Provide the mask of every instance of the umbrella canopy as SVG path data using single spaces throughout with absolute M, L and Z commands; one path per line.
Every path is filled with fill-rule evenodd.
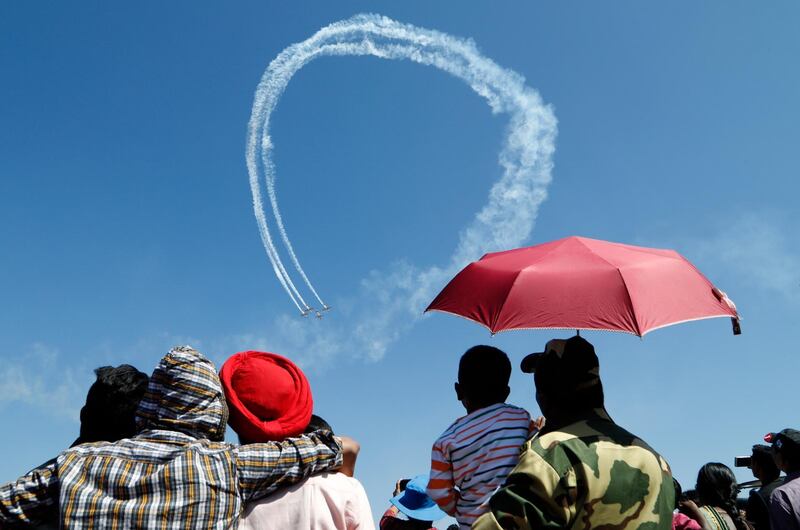
M 734 333 L 738 333 L 738 315 L 734 304 L 685 258 L 673 250 L 654 249 L 573 236 L 540 245 L 487 254 L 458 273 L 425 311 L 441 311 L 464 317 L 484 325 L 493 333 L 515 329 L 571 329 L 619 331 L 641 336 L 655 329 L 682 322 L 718 317 L 732 317 L 734 324 Z

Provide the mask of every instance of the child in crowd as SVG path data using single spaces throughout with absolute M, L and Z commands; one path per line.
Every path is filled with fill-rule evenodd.
M 394 496 L 390 499 L 391 507 L 384 513 L 379 525 L 380 530 L 436 530 L 432 523 L 446 516 L 425 492 L 429 477 L 425 475 L 420 475 L 413 478 L 399 481 L 395 487 Z
M 518 462 L 521 445 L 542 425 L 534 425 L 526 409 L 504 403 L 510 392 L 509 383 L 511 366 L 508 356 L 498 348 L 482 345 L 469 348 L 460 359 L 455 393 L 468 414 L 456 420 L 433 444 L 430 478 L 427 492 L 445 512 L 456 518 L 462 528 L 470 528 L 479 515 L 485 512 L 488 500 Z

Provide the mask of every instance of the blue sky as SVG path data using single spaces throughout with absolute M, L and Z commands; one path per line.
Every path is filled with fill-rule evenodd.
M 800 307 L 800 254 L 797 213 L 800 75 L 798 71 L 800 6 L 790 1 L 757 6 L 746 2 L 529 3 L 499 7 L 496 3 L 344 2 L 291 5 L 245 2 L 223 6 L 208 2 L 39 4 L 17 3 L 0 5 L 0 400 L 0 421 L 6 426 L 0 448 L 0 481 L 10 480 L 69 445 L 78 432 L 76 415 L 96 366 L 129 362 L 148 372 L 172 344 L 189 342 L 218 362 L 242 349 L 264 348 L 299 360 L 312 381 L 318 413 L 363 443 L 358 472 L 378 516 L 384 509 L 395 479 L 426 471 L 431 443 L 463 411 L 452 390 L 459 355 L 470 345 L 487 342 L 507 350 L 514 364 L 554 335 L 546 332 L 514 332 L 491 337 L 479 326 L 445 315 L 397 317 L 383 357 L 369 356 L 354 337 L 359 315 L 385 315 L 391 302 L 360 286 L 365 277 L 389 282 L 401 262 L 421 269 L 445 265 L 502 170 L 497 163 L 507 122 L 462 82 L 428 66 L 366 57 L 321 58 L 295 75 L 272 118 L 280 207 L 295 248 L 314 284 L 335 309 L 322 321 L 301 319 L 275 279 L 257 234 L 244 158 L 246 131 L 256 83 L 277 53 L 332 22 L 366 11 L 473 40 L 484 55 L 524 76 L 559 119 L 552 179 L 528 245 L 574 234 L 678 250 L 699 266 L 741 308 L 743 335 L 734 338 L 723 318 L 673 327 L 639 338 L 600 333 L 589 334 L 599 353 L 610 415 L 662 452 L 685 487 L 692 486 L 697 468 L 709 460 L 730 463 L 768 431 L 798 424 L 793 387 L 799 365 L 793 336 Z M 510 401 L 537 412 L 530 378 L 514 373 Z

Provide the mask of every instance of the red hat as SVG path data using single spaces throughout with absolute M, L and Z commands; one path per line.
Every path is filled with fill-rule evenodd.
M 273 353 L 253 351 L 248 351 L 235 354 L 224 363 L 220 371 L 220 375 L 230 412 L 229 424 L 239 436 L 251 442 L 278 441 L 300 434 L 306 429 L 312 414 L 313 402 L 310 386 L 303 372 L 289 359 Z

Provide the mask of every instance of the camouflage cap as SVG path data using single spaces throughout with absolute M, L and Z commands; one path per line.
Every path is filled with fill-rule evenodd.
M 548 341 L 543 352 L 529 354 L 522 361 L 520 367 L 523 372 L 537 374 L 537 379 L 546 373 L 548 380 L 552 378 L 554 383 L 575 387 L 589 386 L 599 381 L 599 362 L 592 345 L 580 336 L 574 336 L 569 339 L 555 339 Z

